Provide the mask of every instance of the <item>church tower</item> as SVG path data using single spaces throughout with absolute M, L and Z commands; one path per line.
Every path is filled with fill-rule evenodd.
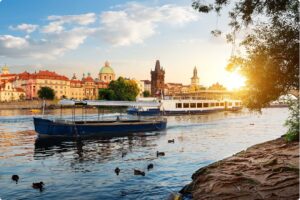
M 199 87 L 199 79 L 197 73 L 197 69 L 195 65 L 193 72 L 193 77 L 191 79 L 191 87 L 196 87 L 194 88 Z
M 151 95 L 153 96 L 160 95 L 164 93 L 164 84 L 165 70 L 160 66 L 160 62 L 158 59 L 156 62 L 154 71 L 151 70 Z

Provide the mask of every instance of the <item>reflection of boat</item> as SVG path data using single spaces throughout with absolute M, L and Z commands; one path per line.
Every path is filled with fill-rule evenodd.
M 136 107 L 129 108 L 127 111 L 128 114 L 137 115 L 172 115 L 193 114 L 197 114 L 208 113 L 227 110 L 230 111 L 237 111 L 242 109 L 242 104 L 240 100 L 212 100 L 194 99 L 163 99 L 158 102 L 162 104 L 159 109 L 148 108 Z
M 166 125 L 167 123 L 166 119 L 150 119 L 124 120 L 120 120 L 118 117 L 116 120 L 92 121 L 76 121 L 74 115 L 70 121 L 60 119 L 58 120 L 53 120 L 41 118 L 34 117 L 34 123 L 35 131 L 41 136 L 82 136 L 126 136 L 131 133 L 141 132 L 158 131 L 166 129 Z M 159 103 L 144 103 L 113 101 L 85 101 L 79 102 L 63 100 L 61 103 L 63 105 L 75 105 L 77 103 L 81 105 L 92 106 L 147 106 L 159 106 Z

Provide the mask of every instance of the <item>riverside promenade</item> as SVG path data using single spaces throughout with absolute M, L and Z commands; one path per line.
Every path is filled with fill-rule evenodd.
M 42 108 L 43 102 L 42 100 L 27 100 L 23 101 L 19 101 L 5 102 L 1 102 L 0 105 L 0 110 L 5 110 L 22 109 L 38 109 Z M 46 104 L 46 106 L 49 107 L 56 107 L 57 105 L 57 101 L 53 100 L 54 101 L 48 101 L 47 99 Z

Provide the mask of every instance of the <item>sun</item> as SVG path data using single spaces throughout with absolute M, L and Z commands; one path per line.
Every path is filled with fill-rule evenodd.
M 227 72 L 226 75 L 226 79 L 225 86 L 230 90 L 240 89 L 241 87 L 245 86 L 245 78 L 242 76 L 237 72 Z

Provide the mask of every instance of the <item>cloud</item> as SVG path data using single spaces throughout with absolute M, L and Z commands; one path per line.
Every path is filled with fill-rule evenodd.
M 48 23 L 41 27 L 31 24 L 21 24 L 15 27 L 11 27 L 12 30 L 21 30 L 26 32 L 27 36 L 0 35 L 0 56 L 14 57 L 53 58 L 61 56 L 68 51 L 77 49 L 90 36 L 101 38 L 108 43 L 116 46 L 129 45 L 138 43 L 142 43 L 151 36 L 157 33 L 157 27 L 161 24 L 165 24 L 173 26 L 181 26 L 192 21 L 198 20 L 197 14 L 189 7 L 185 7 L 172 5 L 166 5 L 154 7 L 148 7 L 141 4 L 131 3 L 114 8 L 118 10 L 104 11 L 98 16 L 94 13 L 89 13 L 78 15 L 62 15 L 64 16 L 52 15 L 47 17 Z M 31 37 L 29 33 L 37 31 L 35 37 Z M 100 23 L 95 23 L 98 19 Z
M 34 32 L 38 27 L 38 25 L 30 24 L 23 23 L 23 24 L 18 25 L 14 27 L 15 26 L 10 26 L 9 28 L 13 30 L 17 30 L 24 31 L 28 33 Z
M 130 3 L 132 4 L 127 4 L 118 11 L 111 11 L 103 12 L 100 17 L 100 21 L 103 27 L 99 29 L 100 34 L 104 39 L 106 41 L 113 45 L 120 46 L 124 45 L 128 45 L 136 43 L 142 43 L 143 41 L 156 33 L 156 28 L 159 23 L 164 23 L 169 24 L 175 26 L 179 25 L 180 26 L 192 21 L 198 20 L 197 14 L 189 7 L 185 7 L 170 5 L 166 5 L 158 7 L 147 7 L 140 4 L 134 3 Z
M 63 55 L 67 51 L 77 49 L 79 45 L 83 43 L 88 36 L 92 30 L 87 30 L 83 28 L 75 28 L 71 30 L 64 31 L 59 34 L 51 34 L 44 38 L 38 40 L 34 40 L 29 37 L 21 38 L 23 37 L 16 37 L 9 35 L 0 36 L 0 55 L 4 56 L 13 57 L 24 57 L 43 58 L 47 58 L 51 59 Z
M 86 13 L 88 14 L 76 15 L 70 15 L 60 16 L 54 15 L 48 16 L 47 20 L 51 21 L 48 25 L 44 26 L 43 31 L 45 33 L 59 33 L 64 30 L 64 26 L 62 25 L 68 24 L 72 24 L 84 26 L 94 23 L 96 20 L 96 14 L 94 13 Z

